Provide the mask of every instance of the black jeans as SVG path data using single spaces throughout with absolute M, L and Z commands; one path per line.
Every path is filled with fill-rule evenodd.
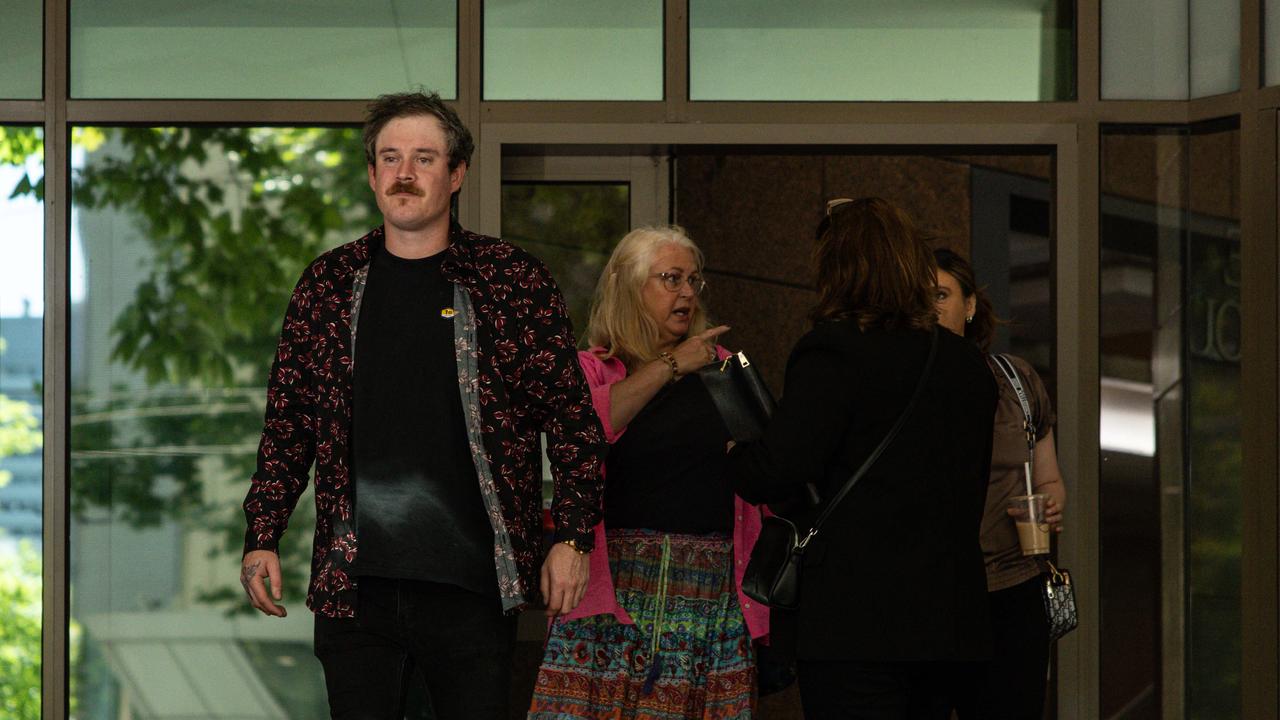
M 960 687 L 973 679 L 974 667 L 973 663 L 836 661 L 801 661 L 798 665 L 798 679 L 805 720 L 949 720 L 956 695 Z
M 418 581 L 363 577 L 359 579 L 357 618 L 331 618 L 315 615 L 315 653 L 323 666 L 331 717 L 342 720 L 402 720 L 409 678 L 417 669 L 424 677 L 437 720 L 507 720 L 516 617 L 503 615 L 498 597 L 488 598 L 452 585 Z
M 1041 578 L 1037 577 L 1010 588 L 989 593 L 993 635 L 993 660 L 982 665 L 977 681 L 963 694 L 957 709 L 961 720 L 985 720 L 992 717 L 1001 720 L 1039 720 L 1044 714 L 1045 692 L 1050 646 L 1047 620 L 1040 592 Z

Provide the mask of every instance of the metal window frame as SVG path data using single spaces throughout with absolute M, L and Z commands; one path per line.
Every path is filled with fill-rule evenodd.
M 1059 644 L 1059 718 L 1098 717 L 1098 317 L 1099 133 L 1101 124 L 1187 124 L 1228 115 L 1240 117 L 1243 304 L 1244 461 L 1243 642 L 1243 710 L 1245 719 L 1280 717 L 1280 491 L 1280 273 L 1277 139 L 1280 86 L 1262 87 L 1263 0 L 1241 0 L 1241 90 L 1187 101 L 1112 101 L 1100 99 L 1100 0 L 1076 1 L 1076 100 L 1055 102 L 772 103 L 688 101 L 688 0 L 664 0 L 664 100 L 660 102 L 484 102 L 481 96 L 481 0 L 458 0 L 457 109 L 477 139 L 471 179 L 460 196 L 462 222 L 486 231 L 496 229 L 502 149 L 507 143 L 536 143 L 863 144 L 901 146 L 1048 144 L 1056 148 L 1055 258 L 1062 465 L 1074 485 L 1070 530 L 1062 539 L 1062 553 L 1080 581 L 1082 628 Z M 44 379 L 45 383 L 43 716 L 66 717 L 68 705 L 68 543 L 70 130 L 79 124 L 358 124 L 363 101 L 243 100 L 219 101 L 93 100 L 69 98 L 69 0 L 44 0 L 44 72 L 42 100 L 0 100 L 0 123 L 43 125 L 46 158 Z

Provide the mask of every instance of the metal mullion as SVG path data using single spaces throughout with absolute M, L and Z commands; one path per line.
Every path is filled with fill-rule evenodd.
M 1226 93 L 1189 100 L 1185 103 L 1187 107 L 1186 123 L 1194 123 L 1241 114 L 1246 102 L 1246 93 L 1239 91 L 1235 92 Z
M 69 638 L 69 379 L 70 353 L 69 330 L 69 257 L 70 217 L 69 201 L 70 135 L 67 119 L 68 71 L 67 41 L 69 34 L 67 0 L 46 0 L 44 22 L 44 56 L 43 111 L 45 160 L 44 175 L 44 265 L 43 382 L 42 539 L 42 609 L 41 690 L 42 718 L 62 718 L 68 714 Z
M 479 113 L 483 123 L 587 123 L 610 122 L 628 123 L 643 122 L 661 123 L 667 121 L 668 103 L 661 101 L 488 101 L 480 103 Z
M 1257 90 L 1255 97 L 1255 108 L 1275 108 L 1280 107 L 1280 85 L 1274 85 Z
M 1280 690 L 1277 685 L 1280 668 L 1280 491 L 1277 439 L 1280 435 L 1280 332 L 1276 317 L 1280 306 L 1277 198 L 1280 184 L 1277 180 L 1277 118 L 1274 89 L 1264 90 L 1264 4 L 1262 0 L 1241 0 L 1240 132 L 1241 238 L 1241 387 L 1246 389 L 1241 402 L 1243 459 L 1242 475 L 1241 628 L 1241 716 L 1247 720 L 1280 717 Z
M 689 90 L 690 83 L 689 62 L 689 8 L 690 0 L 664 0 L 664 76 L 665 122 L 685 122 L 691 100 Z
M 169 125 L 173 124 L 284 125 L 360 124 L 367 100 L 172 100 L 164 99 L 118 100 L 76 99 L 65 102 L 67 122 L 76 125 L 111 124 L 138 124 Z
M 475 229 L 479 226 L 480 218 L 482 178 L 486 165 L 482 149 L 483 125 L 481 106 L 483 82 L 482 68 L 483 18 L 483 0 L 458 0 L 457 56 L 458 111 L 464 123 L 471 131 L 475 145 L 471 163 L 468 168 L 468 175 L 459 196 L 459 220 L 464 226 Z
M 43 101 L 37 100 L 0 100 L 0 122 L 7 124 L 30 124 L 43 123 L 45 119 L 45 109 Z
M 1186 121 L 1186 103 L 1182 101 L 1103 101 L 1090 105 L 1073 102 L 740 102 L 689 102 L 688 120 L 701 123 L 776 122 L 801 123 L 926 123 L 955 124 L 959 118 L 965 123 L 1014 123 L 1057 124 L 1095 121 L 1139 123 L 1178 123 Z
M 1076 64 L 1077 102 L 1087 112 L 1100 102 L 1101 68 L 1101 0 L 1076 0 Z
M 1241 116 L 1241 299 L 1241 387 L 1246 389 L 1241 402 L 1243 451 L 1241 592 L 1242 670 L 1242 717 L 1248 720 L 1280 717 L 1280 699 L 1277 695 L 1277 677 L 1280 673 L 1280 568 L 1277 557 L 1280 552 L 1280 502 L 1277 439 L 1280 435 L 1280 370 L 1280 331 L 1276 317 L 1280 306 L 1277 279 L 1280 268 L 1280 252 L 1277 248 L 1277 117 L 1275 109 L 1265 108 Z
M 1056 437 L 1064 476 L 1072 479 L 1072 510 L 1059 543 L 1061 562 L 1074 572 L 1080 627 L 1057 643 L 1059 689 L 1057 701 L 1058 717 L 1079 719 L 1100 717 L 1099 647 L 1100 635 L 1099 539 L 1099 416 L 1100 400 L 1099 310 L 1100 126 L 1096 121 L 1078 125 L 1076 146 L 1056 156 L 1057 237 L 1053 245 L 1056 271 L 1054 289 L 1058 343 L 1055 374 L 1059 382 L 1058 398 L 1061 417 L 1075 419 Z

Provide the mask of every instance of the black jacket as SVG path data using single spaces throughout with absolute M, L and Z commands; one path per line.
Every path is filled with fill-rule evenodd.
M 810 547 L 803 573 L 800 609 L 796 613 L 797 654 L 801 660 L 872 661 L 948 661 L 984 659 L 991 653 L 985 575 L 979 537 L 988 480 L 997 387 L 980 353 L 969 343 L 940 327 L 936 360 L 920 401 L 891 445 L 831 516 Z M 820 324 L 797 343 L 788 364 L 784 395 L 762 441 L 734 447 L 729 468 L 739 494 L 750 502 L 776 502 L 793 498 L 806 483 L 815 483 L 822 498 L 831 498 L 885 435 L 907 403 L 924 368 L 930 341 L 928 331 L 860 329 L 852 321 Z

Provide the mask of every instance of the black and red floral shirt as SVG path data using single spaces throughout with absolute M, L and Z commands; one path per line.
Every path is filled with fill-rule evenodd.
M 545 267 L 534 257 L 504 241 L 471 233 L 454 225 L 441 272 L 455 285 L 453 320 L 460 395 L 482 496 L 494 531 L 495 570 L 504 608 L 510 611 L 537 600 L 541 560 L 541 433 L 545 433 L 555 485 L 551 513 L 557 540 L 573 540 L 580 549 L 592 549 L 594 525 L 601 519 L 602 462 L 607 446 L 578 362 L 575 342 L 562 296 Z M 275 550 L 315 463 L 316 526 L 307 606 L 329 617 L 354 617 L 357 579 L 349 573 L 358 551 L 350 460 L 354 352 L 359 310 L 372 253 L 385 241 L 381 227 L 321 256 L 306 269 L 291 296 L 268 386 L 265 422 L 253 481 L 243 506 L 248 522 L 244 550 Z

